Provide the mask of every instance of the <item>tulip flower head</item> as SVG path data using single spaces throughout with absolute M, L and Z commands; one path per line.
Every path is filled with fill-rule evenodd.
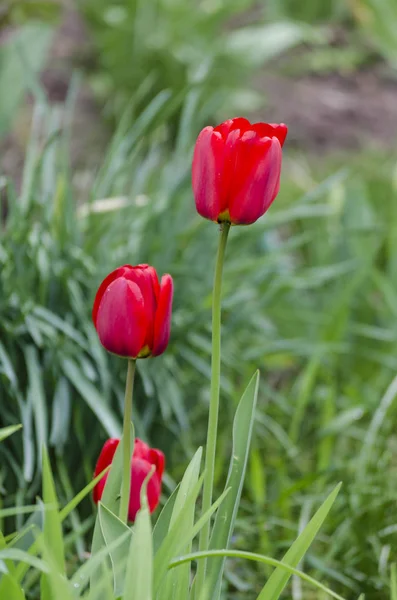
M 128 521 L 134 521 L 141 506 L 140 497 L 142 484 L 154 466 L 155 470 L 148 482 L 147 489 L 147 497 L 149 509 L 151 513 L 157 508 L 161 495 L 162 479 L 165 463 L 165 459 L 164 455 L 160 450 L 151 448 L 141 440 L 136 437 L 135 441 L 131 467 L 131 480 L 128 516 Z M 99 456 L 94 473 L 94 477 L 98 476 L 104 469 L 112 463 L 120 439 L 113 438 L 106 441 Z M 107 472 L 94 488 L 93 493 L 94 502 L 97 503 L 101 500 L 107 479 L 108 475 Z
M 160 283 L 154 268 L 145 264 L 135 266 L 125 265 L 118 268 L 107 276 L 101 284 L 95 297 L 92 314 L 93 321 L 102 345 L 109 351 L 120 356 L 133 359 L 160 355 L 167 347 L 170 335 L 173 289 L 173 282 L 171 276 L 167 274 L 163 276 Z
M 192 182 L 197 211 L 203 217 L 219 223 L 226 222 L 236 225 L 252 224 L 266 212 L 279 192 L 282 155 L 282 149 L 287 133 L 287 128 L 285 124 L 251 123 L 246 118 L 233 118 L 215 127 L 207 127 L 202 130 L 196 142 L 192 166 Z

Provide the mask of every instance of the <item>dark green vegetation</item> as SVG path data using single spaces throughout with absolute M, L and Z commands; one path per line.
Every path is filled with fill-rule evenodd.
M 355 10 L 348 13 L 343 4 L 302 2 L 302 13 L 295 14 L 292 2 L 269 3 L 264 33 L 274 31 L 273 45 L 264 43 L 261 56 L 252 53 L 250 30 L 229 31 L 232 17 L 249 9 L 249 2 L 232 2 L 215 14 L 184 10 L 185 2 L 159 3 L 157 19 L 165 36 L 155 46 L 146 36 L 151 17 L 140 2 L 118 28 L 116 18 L 128 3 L 113 8 L 113 22 L 98 2 L 82 3 L 97 60 L 89 75 L 107 101 L 105 114 L 118 124 L 102 160 L 82 193 L 69 162 L 70 139 L 78 134 L 70 129 L 78 81 L 72 80 L 63 113 L 48 104 L 35 73 L 41 70 L 53 29 L 54 14 L 43 9 L 46 24 L 29 22 L 30 14 L 10 9 L 6 19 L 20 24 L 20 38 L 32 61 L 27 66 L 7 44 L 0 49 L 0 89 L 10 89 L 10 96 L 0 93 L 0 131 L 8 129 L 24 87 L 34 93 L 35 105 L 22 177 L 15 183 L 5 176 L 0 179 L 3 222 L 0 232 L 0 427 L 22 422 L 24 429 L 0 445 L 3 508 L 33 503 L 40 488 L 41 446 L 49 445 L 60 498 L 68 500 L 89 480 L 103 439 L 120 431 L 125 364 L 102 351 L 90 320 L 91 303 L 99 282 L 108 271 L 125 262 L 151 262 L 159 272 L 170 272 L 176 281 L 172 340 L 168 352 L 154 361 L 140 361 L 135 408 L 136 432 L 166 451 L 170 489 L 205 434 L 210 368 L 210 293 L 218 227 L 197 217 L 190 188 L 190 155 L 196 134 L 207 119 L 228 117 L 231 110 L 241 112 L 248 95 L 256 108 L 257 95 L 246 85 L 264 60 L 307 39 L 316 44 L 325 22 L 347 27 L 350 54 L 327 48 L 327 65 L 340 65 L 341 55 L 359 65 L 380 52 L 392 73 L 397 54 L 395 31 L 390 29 L 393 1 L 353 3 Z M 391 150 L 320 158 L 287 148 L 281 193 L 270 212 L 255 226 L 232 229 L 225 268 L 221 437 L 216 477 L 222 490 L 230 451 L 230 423 L 239 397 L 256 366 L 262 371 L 254 443 L 237 531 L 237 546 L 280 558 L 326 494 L 339 480 L 345 482 L 336 504 L 305 561 L 304 570 L 350 599 L 364 592 L 369 599 L 388 598 L 390 565 L 396 559 L 397 439 L 395 435 L 397 351 L 397 240 L 396 157 Z M 261 590 L 267 570 L 238 561 L 228 563 L 229 598 L 250 598 L 248 589 Z M 71 561 L 88 549 L 85 534 L 92 526 L 92 508 L 87 500 L 69 523 Z M 125 61 L 125 45 L 129 43 L 132 22 L 139 19 L 136 61 Z M 23 523 L 23 514 L 6 520 L 7 533 Z M 186 53 L 185 40 L 191 41 L 192 54 Z M 199 80 L 194 77 L 198 66 L 204 68 Z M 294 598 L 299 598 L 299 586 L 295 581 Z M 285 22 L 296 17 L 300 24 Z

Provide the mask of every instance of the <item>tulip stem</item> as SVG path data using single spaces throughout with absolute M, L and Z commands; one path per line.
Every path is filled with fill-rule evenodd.
M 225 251 L 230 227 L 230 223 L 223 223 L 221 227 L 214 279 L 212 306 L 212 348 L 211 371 L 211 388 L 207 436 L 205 460 L 205 470 L 203 487 L 202 516 L 210 509 L 212 501 L 218 422 L 220 385 L 221 357 L 221 304 L 222 276 Z M 203 588 L 205 579 L 207 559 L 198 562 L 196 588 L 196 598 L 199 598 L 200 593 Z M 210 520 L 201 529 L 199 541 L 199 551 L 207 551 L 209 546 L 210 532 Z
M 126 524 L 128 520 L 128 511 L 130 491 L 132 450 L 131 445 L 131 431 L 132 403 L 133 389 L 136 361 L 133 359 L 128 359 L 128 365 L 125 394 L 122 443 L 123 445 L 123 467 L 122 474 L 121 493 L 119 511 L 119 517 Z

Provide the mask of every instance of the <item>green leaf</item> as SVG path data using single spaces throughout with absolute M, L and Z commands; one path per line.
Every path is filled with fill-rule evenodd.
M 46 562 L 22 550 L 15 548 L 7 548 L 0 550 L 0 560 L 11 560 L 21 562 L 31 566 L 35 569 L 44 573 L 46 573 L 49 571 L 48 566 Z
M 75 588 L 79 588 L 83 591 L 89 579 L 91 580 L 90 590 L 96 590 L 101 587 L 107 574 L 104 568 L 104 560 L 109 557 L 109 553 L 115 550 L 119 545 L 123 545 L 126 539 L 131 535 L 127 531 L 108 546 L 104 544 L 95 555 L 91 555 L 91 558 L 84 563 L 75 573 L 71 579 L 71 583 Z M 108 572 L 111 576 L 111 571 Z
M 186 503 L 189 492 L 197 483 L 199 477 L 202 454 L 202 448 L 199 448 L 187 468 L 179 487 L 169 525 L 169 530 L 173 526 Z M 162 589 L 162 598 L 175 600 L 186 600 L 189 594 L 190 578 L 190 564 L 185 564 L 169 573 L 166 578 L 164 586 Z M 184 519 L 184 527 L 188 530 L 192 530 L 194 523 L 195 503 L 189 503 L 190 510 L 186 511 Z M 180 552 L 187 553 L 191 552 L 192 544 L 192 540 Z
M 74 588 L 61 570 L 51 549 L 46 543 L 44 535 L 37 536 L 37 542 L 40 547 L 40 550 L 45 560 L 49 567 L 48 573 L 43 573 L 41 579 L 40 600 L 55 600 L 75 600 Z
M 17 390 L 18 386 L 18 380 L 11 360 L 4 347 L 0 341 L 0 373 L 4 374 L 8 380 L 12 390 Z
M 237 550 L 211 550 L 203 552 L 197 552 L 184 556 L 179 557 L 170 563 L 169 568 L 172 569 L 187 562 L 195 561 L 201 559 L 217 557 L 227 558 L 228 557 L 236 559 L 237 558 L 254 561 L 279 568 L 290 576 L 294 575 L 299 577 L 316 588 L 329 595 L 337 600 L 344 600 L 341 596 L 325 586 L 313 578 L 295 568 L 275 559 L 267 556 L 249 552 Z
M 228 475 L 225 488 L 230 488 L 230 492 L 217 513 L 210 541 L 210 549 L 214 550 L 228 547 L 233 530 L 240 501 L 248 459 L 257 399 L 259 382 L 259 372 L 256 372 L 251 379 L 237 407 L 233 425 L 233 442 L 231 458 Z M 224 558 L 215 558 L 208 564 L 204 596 L 211 599 L 219 598 L 224 564 Z
M 179 513 L 173 525 L 168 532 L 155 556 L 154 567 L 154 595 L 156 596 L 161 586 L 169 564 L 172 558 L 176 555 L 193 540 L 207 521 L 208 521 L 224 500 L 230 489 L 225 490 L 223 493 L 205 514 L 190 528 L 186 527 L 187 519 L 190 514 L 192 503 L 194 507 L 203 482 L 203 474 L 186 499 L 185 504 Z
M 4 44 L 0 50 L 0 89 L 8 89 L 10 93 L 1 95 L 0 102 L 0 135 L 4 134 L 9 129 L 24 94 L 28 88 L 31 79 L 39 72 L 45 61 L 52 37 L 52 28 L 38 23 L 31 23 L 18 28 L 14 35 L 10 36 L 8 43 Z
M 103 427 L 110 437 L 120 437 L 121 429 L 120 424 L 114 415 L 110 407 L 106 404 L 105 400 L 100 394 L 93 384 L 86 378 L 76 363 L 69 359 L 63 359 L 62 366 L 65 374 L 73 385 L 81 395 L 94 413 Z
M 257 26 L 248 26 L 234 30 L 228 37 L 226 47 L 228 52 L 234 57 L 248 66 L 259 66 L 264 62 L 297 45 L 305 39 L 312 30 L 310 28 L 290 22 L 278 22 Z
M 337 496 L 342 484 L 339 483 L 318 510 L 294 543 L 285 555 L 282 561 L 283 562 L 293 567 L 297 566 L 304 556 L 318 532 L 329 512 Z M 278 567 L 271 575 L 258 597 L 257 600 L 278 600 L 289 580 L 290 574 L 286 573 L 282 568 Z
M 171 495 L 166 502 L 158 517 L 153 530 L 153 543 L 154 553 L 156 553 L 162 543 L 168 532 L 174 506 L 180 485 L 178 485 L 173 491 Z
M 141 491 L 141 508 L 137 514 L 129 551 L 123 600 L 152 600 L 153 596 L 152 592 L 153 586 L 153 548 L 151 523 L 146 494 L 147 484 L 154 471 L 154 467 L 143 483 Z
M 29 402 L 32 406 L 35 424 L 35 428 L 37 444 L 37 450 L 39 466 L 41 467 L 43 447 L 47 446 L 48 432 L 48 424 L 47 405 L 43 385 L 43 381 L 41 375 L 41 369 L 37 349 L 33 346 L 28 346 L 25 350 L 25 355 L 29 384 L 28 390 Z
M 25 600 L 25 595 L 23 591 L 11 574 L 7 573 L 3 573 L 1 577 L 0 584 L 0 597 L 9 600 Z
M 122 477 L 122 468 L 123 458 L 122 439 L 121 439 L 114 456 L 101 500 L 101 504 L 105 506 L 114 514 L 118 514 L 120 501 L 120 493 Z M 95 522 L 91 552 L 93 556 L 106 546 L 99 519 L 99 511 Z M 95 587 L 101 578 L 100 568 L 96 574 L 93 570 L 91 581 L 91 586 Z M 133 451 L 135 435 L 133 426 L 131 423 L 131 455 Z
M 14 433 L 22 428 L 22 424 L 17 424 L 19 425 L 14 425 L 6 427 L 0 429 L 0 442 L 10 436 Z
M 42 474 L 43 480 L 43 497 L 44 503 L 50 506 L 54 506 L 54 508 L 48 508 L 45 513 L 44 518 L 43 544 L 47 552 L 51 557 L 51 561 L 60 576 L 65 576 L 65 562 L 63 540 L 61 521 L 57 507 L 58 503 L 55 487 L 50 465 L 47 449 L 44 447 L 42 452 L 43 456 Z M 44 600 L 53 598 L 53 589 L 52 591 L 49 577 L 44 574 L 41 583 L 41 599 Z
M 69 515 L 78 505 L 93 489 L 96 485 L 102 478 L 104 474 L 110 470 L 111 464 L 95 478 L 80 491 L 76 496 L 72 498 L 66 506 L 61 510 L 59 514 L 61 522 L 69 516 Z
M 391 594 L 391 600 L 397 600 L 397 566 L 394 562 L 391 566 L 391 576 L 390 580 Z
M 71 404 L 71 391 L 70 386 L 66 378 L 61 376 L 58 381 L 56 386 L 52 403 L 52 422 L 50 438 L 50 442 L 51 446 L 56 446 L 58 451 L 62 451 L 65 444 L 68 440 L 70 436 Z
M 117 597 L 122 594 L 124 587 L 124 583 L 126 563 L 128 555 L 128 550 L 130 546 L 130 537 L 126 537 L 125 542 L 113 549 L 108 548 L 112 548 L 112 543 L 125 533 L 128 532 L 131 534 L 131 529 L 125 524 L 112 512 L 100 502 L 98 506 L 98 514 L 102 535 L 109 552 L 112 568 L 114 580 L 114 590 Z

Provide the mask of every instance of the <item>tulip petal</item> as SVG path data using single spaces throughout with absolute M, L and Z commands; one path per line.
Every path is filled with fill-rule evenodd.
M 257 133 L 260 138 L 267 137 L 277 137 L 282 148 L 285 141 L 287 135 L 288 129 L 286 125 L 282 123 L 280 124 L 256 123 L 252 125 L 251 129 Z
M 252 132 L 248 132 L 241 138 L 238 153 L 235 180 L 235 193 L 229 202 L 230 221 L 235 224 L 249 224 L 254 222 L 265 213 L 274 199 L 278 190 L 281 166 L 282 153 L 280 143 L 277 137 L 258 139 L 257 135 Z
M 213 127 L 206 127 L 199 135 L 195 146 L 192 167 L 192 184 L 197 210 L 199 214 L 205 218 L 216 221 L 219 215 L 225 208 L 225 201 L 222 195 L 222 178 L 224 158 L 224 141 L 220 132 L 214 132 Z
M 132 461 L 131 470 L 131 481 L 128 518 L 130 521 L 134 521 L 141 506 L 140 497 L 142 485 L 145 479 L 152 469 L 152 464 L 144 459 L 137 458 Z M 152 513 L 157 507 L 160 499 L 161 491 L 161 479 L 155 471 L 149 481 L 147 487 L 147 498 L 150 512 Z
M 154 356 L 160 355 L 166 348 L 168 344 L 170 335 L 173 292 L 173 281 L 171 275 L 165 274 L 161 280 L 160 291 L 154 324 L 154 332 L 152 354 Z
M 147 315 L 147 321 L 148 325 L 145 339 L 143 345 L 151 348 L 153 344 L 154 324 L 157 302 L 160 288 L 156 271 L 153 267 L 146 264 L 142 264 L 132 268 L 125 276 L 128 280 L 136 283 L 141 291 L 143 297 L 145 310 Z
M 149 460 L 150 451 L 150 447 L 144 441 L 139 438 L 135 438 L 133 456 L 133 458 L 141 458 L 145 460 Z
M 164 471 L 165 465 L 165 456 L 163 452 L 157 449 L 150 449 L 149 454 L 149 461 L 152 465 L 156 466 L 156 472 L 161 479 L 162 476 Z
M 98 476 L 102 471 L 112 463 L 116 450 L 120 440 L 116 438 L 112 438 L 107 440 L 104 445 L 97 461 L 94 473 L 94 478 Z M 97 483 L 93 490 L 93 497 L 94 503 L 98 503 L 102 496 L 105 485 L 108 476 L 107 472 L 102 479 Z
M 131 265 L 125 265 L 116 269 L 107 276 L 100 285 L 96 295 L 94 301 L 92 312 L 92 319 L 96 328 L 96 321 L 100 303 L 102 299 L 103 295 L 110 284 L 115 280 L 120 277 L 124 276 L 129 270 L 133 268 Z
M 277 137 L 280 143 L 281 147 L 283 147 L 288 131 L 288 127 L 283 123 L 279 124 L 272 124 L 272 125 L 274 129 L 273 136 Z
M 245 118 L 241 117 L 230 119 L 215 127 L 214 131 L 220 133 L 225 141 L 230 133 L 236 129 L 240 130 L 241 134 L 250 129 L 251 129 L 251 125 L 249 121 Z
M 117 279 L 111 283 L 103 294 L 97 314 L 96 323 L 97 332 L 102 345 L 109 351 L 124 357 L 136 358 L 143 346 L 148 328 L 148 316 L 145 309 L 143 296 L 137 284 L 122 277 Z

